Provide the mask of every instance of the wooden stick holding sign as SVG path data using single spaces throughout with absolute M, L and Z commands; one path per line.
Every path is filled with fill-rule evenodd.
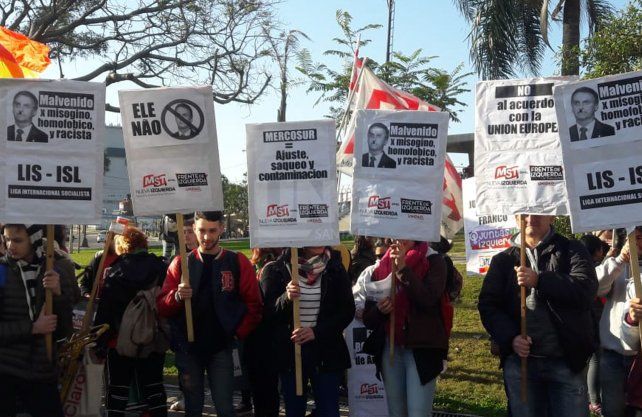
M 520 304 L 521 318 L 520 329 L 522 338 L 527 338 L 526 306 L 526 286 L 520 286 Z M 520 230 L 520 266 L 525 267 L 526 265 L 526 250 L 525 235 L 526 223 L 524 214 L 519 214 Z M 521 359 L 521 367 L 520 388 L 521 398 L 522 402 L 527 402 L 527 358 L 523 357 Z
M 95 271 L 93 284 L 89 299 L 86 306 L 85 313 L 80 331 L 81 335 L 87 334 L 92 326 L 95 305 L 98 289 L 102 280 L 106 259 L 116 234 L 123 234 L 126 226 L 129 224 L 128 220 L 124 218 L 118 217 L 116 221 L 111 223 L 105 240 L 101 257 L 97 270 Z
M 295 370 L 296 392 L 296 396 L 303 396 L 302 362 L 301 355 L 301 345 L 295 342 L 294 347 Z M 298 285 L 299 281 L 299 271 L 298 252 L 298 248 L 292 246 L 291 251 L 291 279 L 294 284 Z M 300 297 L 294 297 L 292 301 L 293 305 L 293 326 L 295 330 L 301 327 L 300 314 Z
M 389 316 L 390 320 L 389 335 L 389 359 L 391 367 L 394 363 L 395 343 L 395 324 L 396 318 L 395 311 L 396 289 L 397 285 L 396 284 L 397 267 L 395 259 L 391 259 L 391 280 L 390 297 L 392 309 Z
M 46 259 L 45 272 L 53 270 L 54 266 L 54 225 L 46 225 L 46 232 L 47 237 L 46 244 Z M 53 309 L 52 290 L 47 288 L 45 291 L 45 315 L 53 315 Z M 45 335 L 46 351 L 48 360 L 52 362 L 53 356 L 53 344 L 52 333 L 48 333 Z
M 181 278 L 181 283 L 189 285 L 190 283 L 188 264 L 186 249 L 185 236 L 183 231 L 184 225 L 184 215 L 179 213 L 176 216 L 178 233 L 179 247 L 179 254 L 181 261 L 181 269 L 182 273 Z M 186 319 L 187 333 L 188 342 L 194 342 L 194 335 L 192 314 L 191 299 L 186 299 L 184 302 Z
M 628 241 L 630 257 L 630 264 L 631 272 L 635 290 L 635 294 L 637 298 L 642 298 L 642 283 L 640 277 L 639 256 L 637 244 L 636 230 L 634 229 L 632 233 L 628 235 Z M 642 343 L 642 322 L 639 322 L 638 325 L 641 343 Z

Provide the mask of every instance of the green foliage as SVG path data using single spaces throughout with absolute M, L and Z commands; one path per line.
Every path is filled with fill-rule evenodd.
M 566 68 L 574 64 L 570 60 L 577 59 L 577 55 L 568 52 L 579 46 L 579 32 L 569 33 L 579 29 L 580 14 L 577 9 L 577 21 L 566 22 L 567 7 L 584 8 L 590 32 L 598 29 L 611 10 L 608 0 L 557 1 L 552 3 L 548 0 L 452 0 L 471 26 L 469 36 L 471 61 L 482 79 L 499 79 L 516 77 L 520 71 L 538 75 L 545 49 L 550 46 L 548 36 L 549 20 L 560 20 L 560 15 L 564 15 L 564 38 L 567 43 L 563 47 L 563 64 Z M 551 13 L 548 8 L 555 5 Z
M 423 100 L 440 107 L 449 113 L 451 120 L 458 121 L 458 113 L 466 104 L 457 98 L 463 93 L 470 91 L 466 87 L 465 78 L 471 74 L 463 72 L 463 63 L 450 72 L 429 66 L 434 57 L 422 56 L 422 50 L 418 49 L 408 55 L 401 52 L 393 53 L 390 62 L 380 64 L 373 60 L 368 59 L 365 64 L 378 76 L 392 86 L 408 92 Z M 354 30 L 351 26 L 352 18 L 348 12 L 337 10 L 337 20 L 342 36 L 333 39 L 338 48 L 324 51 L 324 56 L 331 56 L 340 59 L 339 69 L 334 69 L 325 63 L 315 63 L 308 49 L 302 49 L 298 55 L 299 64 L 297 68 L 309 81 L 308 92 L 321 93 L 317 102 L 331 102 L 331 117 L 341 119 L 344 105 L 348 97 L 356 38 L 360 35 L 366 35 L 369 31 L 379 29 L 382 25 L 370 24 Z M 362 37 L 360 41 L 360 49 L 369 44 L 372 40 Z
M 580 57 L 587 78 L 595 78 L 613 74 L 635 71 L 642 69 L 642 0 L 633 0 L 625 9 L 608 18 L 601 29 L 594 34 L 592 38 L 586 41 L 584 50 Z

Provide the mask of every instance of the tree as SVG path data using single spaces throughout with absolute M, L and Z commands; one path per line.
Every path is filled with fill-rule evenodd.
M 236 102 L 253 103 L 267 87 L 271 77 L 260 68 L 260 61 L 269 56 L 263 27 L 274 25 L 272 9 L 275 0 L 143 0 L 125 2 L 116 0 L 11 0 L 0 4 L 0 25 L 27 35 L 32 39 L 47 44 L 51 49 L 51 58 L 58 61 L 60 77 L 64 78 L 63 63 L 81 59 L 94 64 L 74 79 L 85 81 L 95 80 L 104 81 L 107 85 L 127 81 L 146 88 L 179 82 L 206 83 L 214 86 L 214 100 L 220 103 Z M 117 111 L 116 107 L 108 106 L 108 110 Z
M 277 64 L 279 69 L 279 85 L 278 89 L 280 94 L 280 104 L 277 113 L 277 122 L 286 122 L 287 100 L 287 94 L 288 90 L 294 83 L 289 72 L 289 63 L 291 58 L 296 55 L 300 47 L 300 38 L 310 39 L 304 32 L 297 30 L 291 30 L 287 32 L 282 31 L 276 36 L 272 36 L 269 32 L 269 28 L 264 29 L 266 38 L 271 48 L 271 53 L 274 60 Z
M 410 93 L 425 101 L 438 106 L 449 113 L 451 120 L 458 121 L 457 115 L 460 108 L 466 105 L 457 98 L 461 93 L 467 92 L 464 79 L 471 74 L 463 72 L 463 65 L 459 65 L 451 72 L 431 67 L 430 62 L 434 57 L 421 56 L 423 50 L 419 49 L 408 55 L 398 52 L 394 53 L 390 62 L 380 65 L 376 61 L 368 59 L 365 64 L 387 83 Z M 369 31 L 379 29 L 382 25 L 370 24 L 355 30 L 351 28 L 352 18 L 348 12 L 338 10 L 335 15 L 343 36 L 332 40 L 338 45 L 338 49 L 325 50 L 324 56 L 334 56 L 341 60 L 340 69 L 336 70 L 324 63 L 315 63 L 307 49 L 302 49 L 299 55 L 299 65 L 297 69 L 307 77 L 309 84 L 307 91 L 322 93 L 316 103 L 323 101 L 343 106 L 347 100 L 355 47 L 357 36 L 365 34 Z M 330 105 L 331 116 L 340 121 L 343 114 L 343 108 Z M 360 47 L 366 46 L 372 41 L 361 37 Z
M 248 222 L 248 203 L 247 178 L 247 174 L 244 174 L 244 180 L 240 183 L 233 183 L 224 175 L 222 175 L 222 185 L 224 197 L 224 204 L 227 215 L 227 225 L 228 233 L 232 232 L 232 216 L 244 229 Z
M 590 33 L 598 29 L 611 10 L 607 0 L 558 0 L 549 16 L 550 0 L 454 0 L 462 14 L 471 25 L 469 37 L 471 62 L 482 79 L 497 79 L 515 77 L 517 70 L 538 74 L 545 47 L 550 46 L 548 38 L 549 19 L 558 20 L 562 13 L 562 75 L 579 75 L 580 19 L 583 10 L 585 13 Z
M 593 78 L 633 71 L 642 70 L 642 0 L 634 0 L 623 10 L 606 20 L 602 28 L 586 41 L 581 56 L 581 61 L 587 78 Z

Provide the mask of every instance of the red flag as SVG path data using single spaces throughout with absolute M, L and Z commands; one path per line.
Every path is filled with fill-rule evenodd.
M 37 77 L 50 64 L 49 53 L 49 48 L 43 44 L 32 40 L 21 34 L 14 32 L 3 27 L 0 27 L 0 78 L 30 78 Z
M 411 94 L 393 87 L 380 80 L 369 68 L 363 66 L 361 76 L 354 100 L 354 111 L 349 123 L 342 136 L 342 143 L 337 154 L 337 169 L 348 175 L 352 175 L 354 156 L 354 136 L 356 121 L 356 110 L 361 109 L 406 110 L 433 111 L 441 111 L 439 107 L 428 103 Z M 441 234 L 450 240 L 463 226 L 463 218 L 462 187 L 461 178 L 447 154 L 446 156 L 444 182 Z

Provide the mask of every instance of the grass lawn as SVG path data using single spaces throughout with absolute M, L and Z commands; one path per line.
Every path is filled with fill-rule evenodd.
M 470 276 L 465 279 L 461 300 L 455 305 L 454 327 L 450 343 L 449 365 L 448 369 L 438 382 L 434 409 L 460 413 L 466 413 L 489 417 L 505 416 L 506 401 L 501 378 L 501 372 L 498 368 L 498 359 L 490 355 L 487 335 L 481 324 L 477 308 L 477 298 L 483 278 L 477 276 Z M 233 240 L 222 242 L 223 247 L 250 255 L 249 240 Z M 166 362 L 165 373 L 169 380 L 175 380 L 177 374 L 173 354 L 169 353 Z M 91 259 L 96 251 L 84 250 L 71 256 L 77 262 L 85 266 Z M 455 240 L 451 255 L 458 257 L 464 257 L 463 234 L 459 234 Z M 457 262 L 457 267 L 465 277 L 465 265 Z M 343 240 L 343 244 L 351 248 L 352 240 Z M 160 248 L 153 248 L 152 252 L 160 254 Z

